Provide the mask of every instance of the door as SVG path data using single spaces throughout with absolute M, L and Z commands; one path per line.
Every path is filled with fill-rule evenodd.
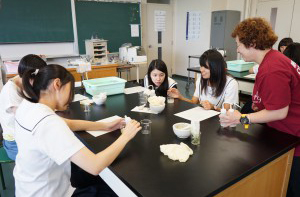
M 277 49 L 278 44 L 281 39 L 285 37 L 290 37 L 290 34 L 292 19 L 294 0 L 274 0 L 264 1 L 260 0 L 257 5 L 257 9 L 256 16 L 263 17 L 269 21 L 272 25 L 273 29 L 278 37 L 278 41 L 276 43 L 272 48 Z
M 147 43 L 146 47 L 148 66 L 152 60 L 160 58 L 165 62 L 168 68 L 168 72 L 170 77 L 172 74 L 172 53 L 173 47 L 172 49 L 173 39 L 173 3 L 167 4 L 162 4 L 146 3 L 147 20 L 146 25 L 147 25 L 146 29 L 147 33 L 146 37 Z M 156 32 L 157 28 L 163 31 L 157 31 Z M 161 34 L 161 39 L 159 39 L 159 34 Z M 158 25 L 158 21 L 159 23 L 161 25 Z M 156 21 L 155 19 L 156 16 Z

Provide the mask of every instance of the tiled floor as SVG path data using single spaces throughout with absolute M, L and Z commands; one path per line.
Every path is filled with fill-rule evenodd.
M 2 166 L 3 170 L 6 188 L 7 189 L 3 191 L 2 185 L 0 190 L 1 194 L 1 197 L 14 197 L 14 185 L 13 172 L 14 164 L 3 164 Z M 194 92 L 194 84 L 190 84 L 189 88 L 187 89 L 186 90 L 186 85 L 187 81 L 186 78 L 178 76 L 174 76 L 173 78 L 178 84 L 177 86 L 182 95 L 188 98 L 191 98 Z

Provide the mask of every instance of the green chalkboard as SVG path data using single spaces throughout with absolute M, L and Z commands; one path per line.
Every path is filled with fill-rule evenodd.
M 84 1 L 76 1 L 75 5 L 76 9 L 76 19 L 77 23 L 78 41 L 80 55 L 85 53 L 85 40 L 90 39 L 93 34 L 98 34 L 98 37 L 103 39 L 108 40 L 108 50 L 111 52 L 117 52 L 120 46 L 124 43 L 131 43 L 135 46 L 141 46 L 141 37 L 131 37 L 131 33 L 130 24 L 140 24 L 140 5 L 137 3 L 120 3 L 106 2 Z
M 71 1 L 69 0 L 0 0 L 0 43 L 17 43 L 52 42 L 70 42 L 74 41 L 72 20 Z

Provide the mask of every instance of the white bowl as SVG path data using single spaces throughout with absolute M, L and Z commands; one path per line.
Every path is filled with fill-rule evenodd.
M 191 125 L 187 123 L 181 122 L 179 123 L 177 123 L 173 125 L 173 130 L 175 134 L 178 138 L 188 138 L 191 134 Z
M 148 98 L 148 102 L 151 104 L 152 103 L 161 103 L 161 104 L 165 103 L 165 99 L 167 98 L 160 96 L 152 96 Z
M 150 109 L 155 112 L 159 113 L 163 111 L 165 107 L 165 104 L 161 105 L 152 105 L 150 102 Z
M 94 102 L 98 105 L 100 105 L 104 104 L 107 98 L 108 97 L 101 97 L 98 95 L 94 96 L 92 97 L 94 98 L 92 98 Z

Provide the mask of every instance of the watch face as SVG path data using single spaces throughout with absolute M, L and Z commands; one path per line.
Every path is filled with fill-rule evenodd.
M 242 124 L 249 124 L 249 121 L 247 117 L 242 117 L 240 121 Z

